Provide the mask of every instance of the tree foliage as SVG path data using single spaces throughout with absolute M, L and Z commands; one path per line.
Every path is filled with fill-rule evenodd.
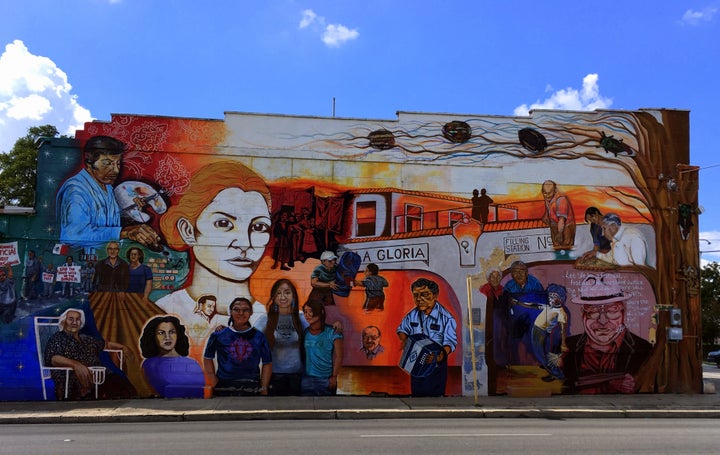
M 712 262 L 701 269 L 701 297 L 702 319 L 702 330 L 703 342 L 707 344 L 714 344 L 716 339 L 720 336 L 720 264 L 717 262 Z
M 36 144 L 37 139 L 41 137 L 58 137 L 57 127 L 50 125 L 29 127 L 27 134 L 16 141 L 12 149 L 7 153 L 0 153 L 0 205 L 15 205 L 27 207 L 32 207 L 34 203 L 36 185 L 38 152 Z

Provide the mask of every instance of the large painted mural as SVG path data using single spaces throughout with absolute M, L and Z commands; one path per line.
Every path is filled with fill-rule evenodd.
M 36 205 L 31 213 L 0 214 L 0 294 L 4 316 L 0 326 L 0 400 L 42 400 L 239 395 L 523 395 L 700 392 L 697 209 L 697 169 L 689 165 L 688 112 L 666 110 L 581 112 L 534 111 L 529 118 L 400 113 L 395 121 L 228 113 L 220 120 L 121 115 L 87 124 L 73 139 L 49 139 L 40 145 Z

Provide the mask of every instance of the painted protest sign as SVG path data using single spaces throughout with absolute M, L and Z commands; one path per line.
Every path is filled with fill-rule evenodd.
M 4 243 L 0 244 L 0 266 L 10 266 L 17 265 L 21 263 L 18 253 L 18 247 L 17 242 L 13 242 L 9 243 Z
M 59 266 L 57 269 L 57 282 L 64 282 L 81 283 L 81 266 Z

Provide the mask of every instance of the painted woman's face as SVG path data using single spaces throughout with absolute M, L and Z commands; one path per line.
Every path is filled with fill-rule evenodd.
M 78 333 L 81 328 L 82 324 L 82 318 L 79 312 L 75 311 L 69 311 L 66 316 L 64 327 L 64 331 L 74 336 Z
M 274 296 L 274 303 L 278 305 L 278 307 L 286 309 L 292 306 L 293 294 L 290 287 L 287 283 L 283 283 L 279 285 Z
M 160 356 L 164 355 L 174 350 L 177 342 L 177 332 L 174 324 L 167 322 L 161 322 L 156 329 L 156 340 L 157 344 L 160 349 Z
M 602 221 L 602 217 L 598 214 L 591 214 L 586 217 L 586 221 L 590 223 L 594 223 L 600 225 Z
M 140 254 L 139 250 L 135 249 L 132 249 L 129 254 L 129 258 L 131 263 L 135 264 L 139 262 L 140 258 Z
M 500 272 L 496 271 L 493 271 L 489 276 L 488 281 L 492 287 L 496 288 L 500 286 L 501 278 L 502 278 Z
M 309 325 L 311 325 L 319 320 L 319 315 L 315 315 L 311 307 L 307 305 L 306 304 L 303 308 L 303 313 L 304 317 Z
M 255 191 L 247 192 L 238 188 L 229 188 L 220 192 L 201 213 L 196 221 L 195 243 L 193 249 L 196 260 L 213 273 L 229 280 L 244 281 L 255 271 L 270 239 L 270 215 L 267 203 L 261 194 Z

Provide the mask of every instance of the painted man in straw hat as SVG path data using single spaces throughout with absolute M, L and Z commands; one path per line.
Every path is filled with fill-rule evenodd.
M 580 296 L 572 299 L 573 303 L 582 305 L 582 317 L 585 333 L 567 337 L 568 354 L 563 360 L 566 384 L 571 392 L 592 394 L 597 393 L 635 393 L 638 388 L 635 378 L 641 366 L 648 356 L 652 347 L 649 342 L 629 331 L 625 325 L 626 305 L 632 295 L 624 292 L 620 287 L 617 275 L 608 273 L 587 275 L 580 286 Z

